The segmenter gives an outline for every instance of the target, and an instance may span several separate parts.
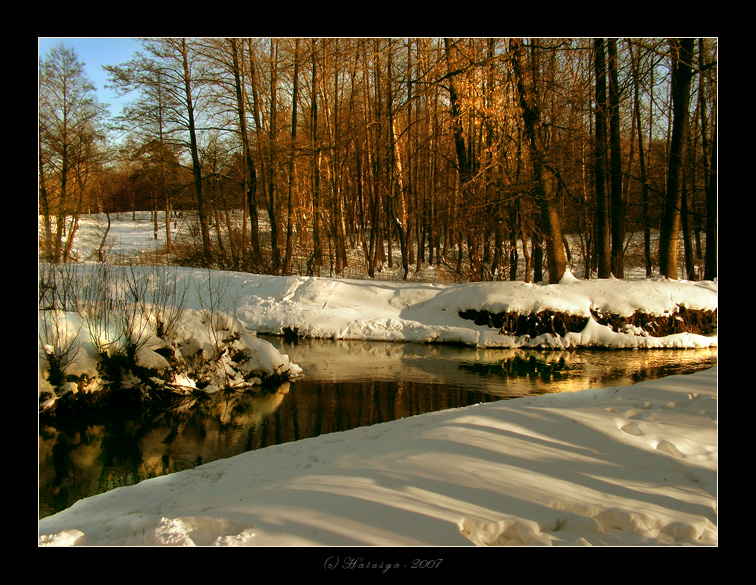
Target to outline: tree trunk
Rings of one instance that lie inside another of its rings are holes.
[[[272,261],[274,273],[281,269],[281,261],[280,238],[278,222],[277,185],[277,160],[276,156],[277,146],[277,103],[278,81],[278,39],[271,39],[270,56],[270,88],[268,152],[268,178],[267,182],[268,194],[267,204],[271,235]]]
[[[295,39],[294,60],[294,67],[292,85],[292,111],[290,143],[290,154],[288,178],[287,209],[287,213],[288,219],[287,224],[285,257],[283,269],[283,275],[291,274],[291,270],[293,250],[293,232],[295,220],[294,207],[295,159],[295,147],[297,131],[297,110],[298,88],[299,48],[300,39]]]
[[[717,157],[716,152],[717,148],[716,119],[713,126],[711,150],[709,146],[707,116],[707,103],[703,76],[699,88],[699,103],[701,123],[702,147],[702,156],[704,168],[706,219],[705,229],[706,235],[706,244],[704,260],[704,279],[713,280],[717,275],[717,188],[716,181]],[[707,66],[704,59],[704,40],[699,38],[699,70],[704,71]]]
[[[265,186],[266,174],[266,158],[264,150],[264,145],[265,141],[262,122],[260,115],[260,99],[258,89],[258,82],[256,68],[256,63],[253,45],[253,39],[248,39],[249,57],[249,68],[250,86],[252,93],[252,112],[255,123],[255,130],[257,141],[257,147],[259,152],[261,172],[258,177],[261,177],[263,196],[265,196],[266,184]],[[258,179],[250,149],[247,159],[248,161],[247,165],[250,171],[250,183],[248,191],[248,203],[250,207],[250,218],[259,220],[256,198]],[[262,248],[261,251],[261,261],[264,266],[267,260],[262,256]],[[266,271],[270,267],[265,267]]]
[[[610,139],[610,174],[611,196],[611,269],[615,277],[619,279],[624,278],[624,248],[626,215],[622,189],[621,147],[619,113],[619,90],[616,39],[607,39],[608,54],[609,86],[609,117]]]
[[[706,196],[706,207],[707,211],[706,226],[706,235],[705,268],[704,278],[708,280],[712,280],[717,277],[718,272],[717,265],[717,215],[718,211],[717,198],[717,151],[716,124],[715,127],[709,167],[707,175]]]
[[[256,201],[256,192],[257,182],[255,165],[249,141],[246,118],[247,114],[245,83],[243,71],[244,60],[243,55],[243,46],[235,39],[230,39],[233,65],[237,113],[239,120],[239,131],[242,145],[244,165],[243,176],[243,188],[245,195],[245,203],[249,214],[250,242],[253,269],[261,267],[262,262],[262,255],[259,239],[259,222]]]
[[[44,222],[46,253],[48,260],[54,258],[53,249],[53,232],[52,227],[50,205],[48,197],[48,192],[46,187],[44,163],[43,163],[42,140],[40,136],[38,153],[39,175],[40,205],[41,205]]]
[[[683,236],[684,251],[685,269],[687,275],[687,279],[692,281],[696,280],[695,269],[695,264],[693,254],[693,247],[691,239],[691,232],[688,190],[685,184],[685,179],[683,179],[683,185],[681,191],[681,224]]]
[[[338,68],[334,68],[332,73],[334,82],[332,109],[326,108],[326,123],[328,130],[329,142],[332,147],[328,155],[331,190],[330,206],[331,218],[331,227],[330,232],[334,247],[333,259],[335,264],[335,274],[341,274],[348,263],[346,247],[346,228],[344,214],[344,197],[342,163],[340,143],[341,133],[340,117],[341,109],[339,97],[340,93],[340,77]],[[332,60],[326,58],[324,50],[324,66]],[[338,42],[336,39],[331,42]]]
[[[450,99],[454,144],[457,157],[459,184],[463,204],[470,203],[471,191],[472,169],[466,143],[462,121],[460,101],[454,74],[455,64],[451,56],[451,49],[454,45],[449,38],[444,39],[448,75],[449,73],[448,86]],[[476,234],[478,227],[467,224],[468,249],[471,271],[470,279],[474,281],[482,281],[482,266],[478,251],[478,246]],[[462,245],[462,239],[460,238],[460,250]]]
[[[192,170],[196,192],[197,206],[203,249],[203,255],[205,262],[209,267],[212,261],[212,248],[202,189],[202,179],[195,125],[191,78],[189,70],[189,63],[186,39],[181,38],[180,45],[183,67],[183,79],[186,101],[190,142],[190,148],[192,160]]]
[[[544,173],[546,169],[545,160],[545,148],[541,134],[540,108],[534,88],[529,88],[526,82],[523,62],[525,58],[524,48],[519,39],[513,39],[512,44],[514,51],[513,65],[522,113],[525,133],[531,150],[535,195],[535,199],[540,209],[544,239],[546,243],[549,280],[553,284],[560,281],[566,270],[566,257],[556,199],[548,190]],[[534,74],[538,69],[534,62],[532,67]]]
[[[313,253],[308,263],[308,273],[313,274],[315,268],[322,265],[321,219],[320,184],[320,155],[317,132],[318,122],[317,99],[317,39],[312,39],[312,62],[311,103],[311,137],[312,159],[312,199]]]
[[[674,59],[671,87],[672,99],[672,129],[665,199],[660,232],[660,271],[663,276],[673,279],[678,279],[678,242],[680,226],[684,138],[688,119],[691,80],[693,75],[692,64],[694,40],[690,37],[673,41]]]
[[[105,243],[111,227],[111,223],[110,214],[106,211],[105,213],[107,221],[107,227],[104,234],[99,247],[98,248],[98,261],[103,262],[105,261],[104,251]]]
[[[164,144],[162,134],[162,128],[161,126],[160,145],[160,174],[161,188],[164,195],[165,230],[166,230],[166,251],[169,255],[172,251],[172,237],[170,224],[171,218],[171,203],[168,188],[166,174],[164,152]]]
[[[649,214],[649,191],[646,166],[646,159],[643,141],[643,127],[641,123],[641,105],[639,93],[640,83],[640,68],[638,59],[633,53],[633,48],[631,43],[629,47],[631,56],[633,71],[634,105],[635,123],[637,131],[638,147],[639,177],[642,193],[641,192],[642,208],[641,214],[644,237],[644,247],[645,273],[647,277],[652,276],[653,272],[651,253],[651,230]]]
[[[365,118],[364,123],[366,127],[365,132],[365,141],[364,154],[365,160],[364,171],[359,175],[365,177],[365,184],[363,190],[367,194],[368,202],[361,207],[368,212],[368,217],[363,221],[364,229],[370,229],[369,241],[364,245],[367,265],[367,271],[370,278],[375,276],[377,241],[377,230],[378,226],[377,215],[377,192],[375,175],[373,127],[370,123],[371,119],[371,104],[369,88],[368,83],[363,83],[364,114]],[[363,76],[369,76],[368,55],[367,42],[362,38],[359,45],[362,49]],[[369,226],[366,220],[369,219]]]
[[[596,79],[596,153],[595,157],[596,195],[596,250],[598,261],[598,278],[607,278],[611,277],[611,267],[610,228],[609,209],[606,191],[607,148],[606,127],[607,100],[606,95],[606,73],[604,40],[599,38],[594,40],[594,52]]]
[[[409,269],[408,241],[410,234],[407,211],[407,203],[408,197],[401,151],[399,144],[400,138],[397,129],[397,116],[394,110],[393,93],[389,84],[388,103],[388,123],[390,127],[389,139],[391,147],[392,170],[393,180],[390,184],[388,200],[390,215],[399,238],[400,250],[402,261],[403,279],[407,280]],[[392,50],[389,48],[388,65],[388,78],[393,79],[393,59]]]

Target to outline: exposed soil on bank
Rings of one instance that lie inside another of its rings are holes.
[[[675,334],[685,333],[708,335],[715,333],[717,328],[717,310],[707,310],[689,309],[683,306],[678,306],[678,312],[667,315],[653,315],[639,311],[630,316],[606,314],[591,310],[592,318],[600,324],[607,326],[613,331],[636,334],[646,333],[654,337],[662,337]],[[581,316],[552,311],[543,311],[532,314],[524,314],[509,312],[493,313],[486,310],[467,310],[459,312],[460,317],[473,321],[477,325],[485,325],[499,330],[503,335],[536,337],[546,333],[563,336],[570,332],[579,333],[586,327],[589,317]]]

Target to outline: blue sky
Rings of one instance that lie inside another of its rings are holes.
[[[88,76],[96,87],[100,102],[111,103],[111,114],[119,114],[119,104],[112,92],[103,88],[108,81],[107,73],[102,69],[102,65],[119,65],[129,60],[136,51],[140,50],[141,44],[134,39],[117,37],[38,37],[39,56],[44,58],[52,47],[61,41],[65,46],[74,50],[78,57],[79,61],[83,62]]]

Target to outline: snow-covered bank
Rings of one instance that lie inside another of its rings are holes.
[[[193,307],[185,306],[190,282],[179,288],[180,273],[164,267],[117,268],[104,265],[89,265],[72,268],[45,266],[40,275],[39,343],[38,347],[40,412],[49,412],[59,407],[61,397],[67,399],[80,393],[102,395],[101,390],[124,392],[148,402],[171,393],[183,394],[199,390],[208,393],[224,388],[243,390],[271,381],[292,380],[302,373],[299,367],[244,325],[234,316],[231,298],[226,298],[216,273],[192,291]]]
[[[718,284],[710,281],[694,282],[662,278],[578,279],[568,271],[560,283],[550,285],[506,281],[460,284],[440,284],[303,277],[264,276],[242,273],[176,268],[176,274],[194,289],[207,281],[217,280],[229,298],[235,298],[234,313],[250,331],[279,335],[286,333],[315,338],[454,343],[484,347],[552,347],[557,348],[592,347],[691,348],[717,346],[716,332],[703,335],[687,333],[660,336],[635,326],[610,327],[597,321],[596,315],[630,316],[638,312],[664,317],[679,318],[681,306],[688,310],[717,311]],[[153,236],[154,225],[148,212],[113,215],[107,242],[110,256],[138,263],[166,261],[159,253],[164,233],[159,229],[157,241]],[[550,311],[588,319],[585,328],[562,335],[510,335],[461,317],[459,313],[470,310],[527,314]],[[95,259],[103,236],[105,217],[101,215],[83,216],[74,247],[76,257],[83,261]],[[190,233],[187,217],[175,220],[176,234],[185,237]],[[198,310],[201,304],[196,297],[189,299],[188,308]]]
[[[252,331],[279,335],[290,332],[302,337],[438,343],[455,343],[483,347],[542,347],[565,348],[581,347],[650,348],[681,347],[691,348],[717,346],[717,336],[686,333],[654,337],[646,331],[635,329],[616,331],[594,320],[594,313],[628,316],[640,312],[656,315],[676,315],[682,306],[694,310],[716,311],[717,307],[717,282],[674,281],[662,278],[633,280],[580,280],[569,274],[558,284],[532,284],[520,282],[494,282],[442,285],[419,283],[397,283],[300,277],[261,276],[229,273],[230,285],[238,294],[237,316]],[[582,331],[563,335],[545,334],[534,337],[505,335],[485,325],[477,325],[459,314],[470,309],[527,314],[552,311],[588,318],[587,325]]]
[[[454,343],[487,348],[544,348],[565,349],[583,347],[636,348],[696,348],[717,346],[716,328],[708,334],[685,332],[656,336],[639,326],[611,326],[595,320],[597,315],[629,316],[639,313],[680,320],[681,309],[717,314],[717,282],[672,281],[667,279],[617,280],[579,280],[568,273],[559,284],[533,284],[518,282],[491,282],[443,285],[297,277],[263,276],[244,273],[160,267],[103,268],[97,265],[80,265],[65,277],[75,284],[44,284],[52,291],[68,287],[86,297],[88,287],[109,301],[80,299],[74,309],[66,308],[62,317],[52,310],[43,311],[40,321],[41,357],[41,386],[51,402],[66,389],[54,383],[56,363],[66,376],[87,376],[69,382],[82,391],[102,386],[99,364],[103,355],[116,347],[123,353],[135,353],[137,364],[150,369],[140,377],[170,385],[213,388],[246,384],[273,374],[299,375],[297,366],[271,348],[269,343],[254,338],[256,333],[316,338],[429,343]],[[467,310],[528,315],[550,312],[582,318],[580,329],[561,333],[545,332],[532,335],[512,335],[462,316]],[[157,333],[166,327],[178,296],[181,300],[182,328],[169,336]],[[199,351],[213,362],[214,372],[200,372],[189,363]],[[124,304],[122,297],[133,297],[136,289],[139,295],[160,297],[160,305],[141,297]],[[234,339],[235,354],[220,346],[219,339]],[[125,293],[109,291],[120,278]],[[134,377],[134,367],[123,376]],[[213,323],[220,318],[233,324]]]
[[[46,545],[437,546],[492,545],[717,545],[717,367],[697,374],[671,377],[629,386],[521,398],[429,414],[258,450],[82,500],[67,510],[39,521],[39,542]]]
[[[262,449],[89,498],[39,523],[40,544],[117,545],[417,545],[524,544],[553,545],[716,544],[716,368],[704,373],[612,389],[520,399],[436,413]],[[216,295],[223,296],[223,311],[232,316],[247,360],[221,360],[223,378],[240,373],[234,364],[260,362],[282,371],[290,362],[253,337],[255,333],[336,339],[458,343],[483,348],[692,348],[717,346],[717,331],[704,335],[684,333],[656,337],[641,328],[601,325],[593,315],[629,316],[636,312],[677,318],[680,308],[705,311],[717,310],[717,283],[643,279],[578,280],[569,274],[557,285],[496,282],[451,285],[266,276],[171,267],[171,281],[186,292],[187,316],[219,307]],[[461,316],[469,310],[497,313],[554,311],[586,318],[585,328],[562,335],[513,336]],[[218,339],[195,318],[175,337],[176,344],[210,348]],[[147,342],[139,356],[140,365],[160,365],[163,347]],[[71,312],[72,331],[86,335]],[[134,274],[154,269],[137,265]]]
[[[483,348],[533,348],[568,349],[584,347],[657,349],[716,347],[717,282],[673,281],[667,279],[617,280],[579,280],[568,273],[559,284],[533,284],[518,282],[491,282],[443,285],[298,277],[268,276],[184,268],[139,266],[126,268],[87,264],[76,266],[71,273],[55,276],[55,268],[41,280],[51,296],[50,308],[40,312],[40,404],[43,411],[58,407],[60,398],[71,392],[100,390],[109,383],[139,390],[145,397],[166,390],[188,391],[251,386],[269,379],[292,379],[302,374],[300,367],[255,334],[292,335],[305,338],[428,343],[453,343]],[[464,316],[469,311],[523,315],[559,314],[581,318],[578,330],[512,335]],[[637,325],[611,325],[599,322],[596,315],[630,316],[640,313],[674,321],[694,312],[708,312],[715,326],[708,334],[684,332],[657,336]],[[75,291],[81,298],[59,309],[55,296],[59,288]],[[119,373],[102,360],[115,359]],[[125,356],[133,362],[123,365]]]

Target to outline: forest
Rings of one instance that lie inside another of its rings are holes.
[[[165,263],[276,275],[344,275],[353,265],[372,278],[396,263],[405,279],[425,266],[440,267],[455,282],[495,280],[560,281],[574,256],[583,260],[575,275],[582,278],[625,278],[629,265],[671,279],[712,280],[717,276],[717,38],[424,38],[145,38],[131,60],[107,69],[111,86],[130,99],[122,113],[113,116],[100,101],[76,53],[61,44],[39,59],[39,257],[54,264],[77,260],[71,248],[82,216],[151,210],[156,237],[160,231]],[[191,221],[192,238],[175,238],[176,217]],[[628,252],[631,237],[642,239],[641,252]]]

